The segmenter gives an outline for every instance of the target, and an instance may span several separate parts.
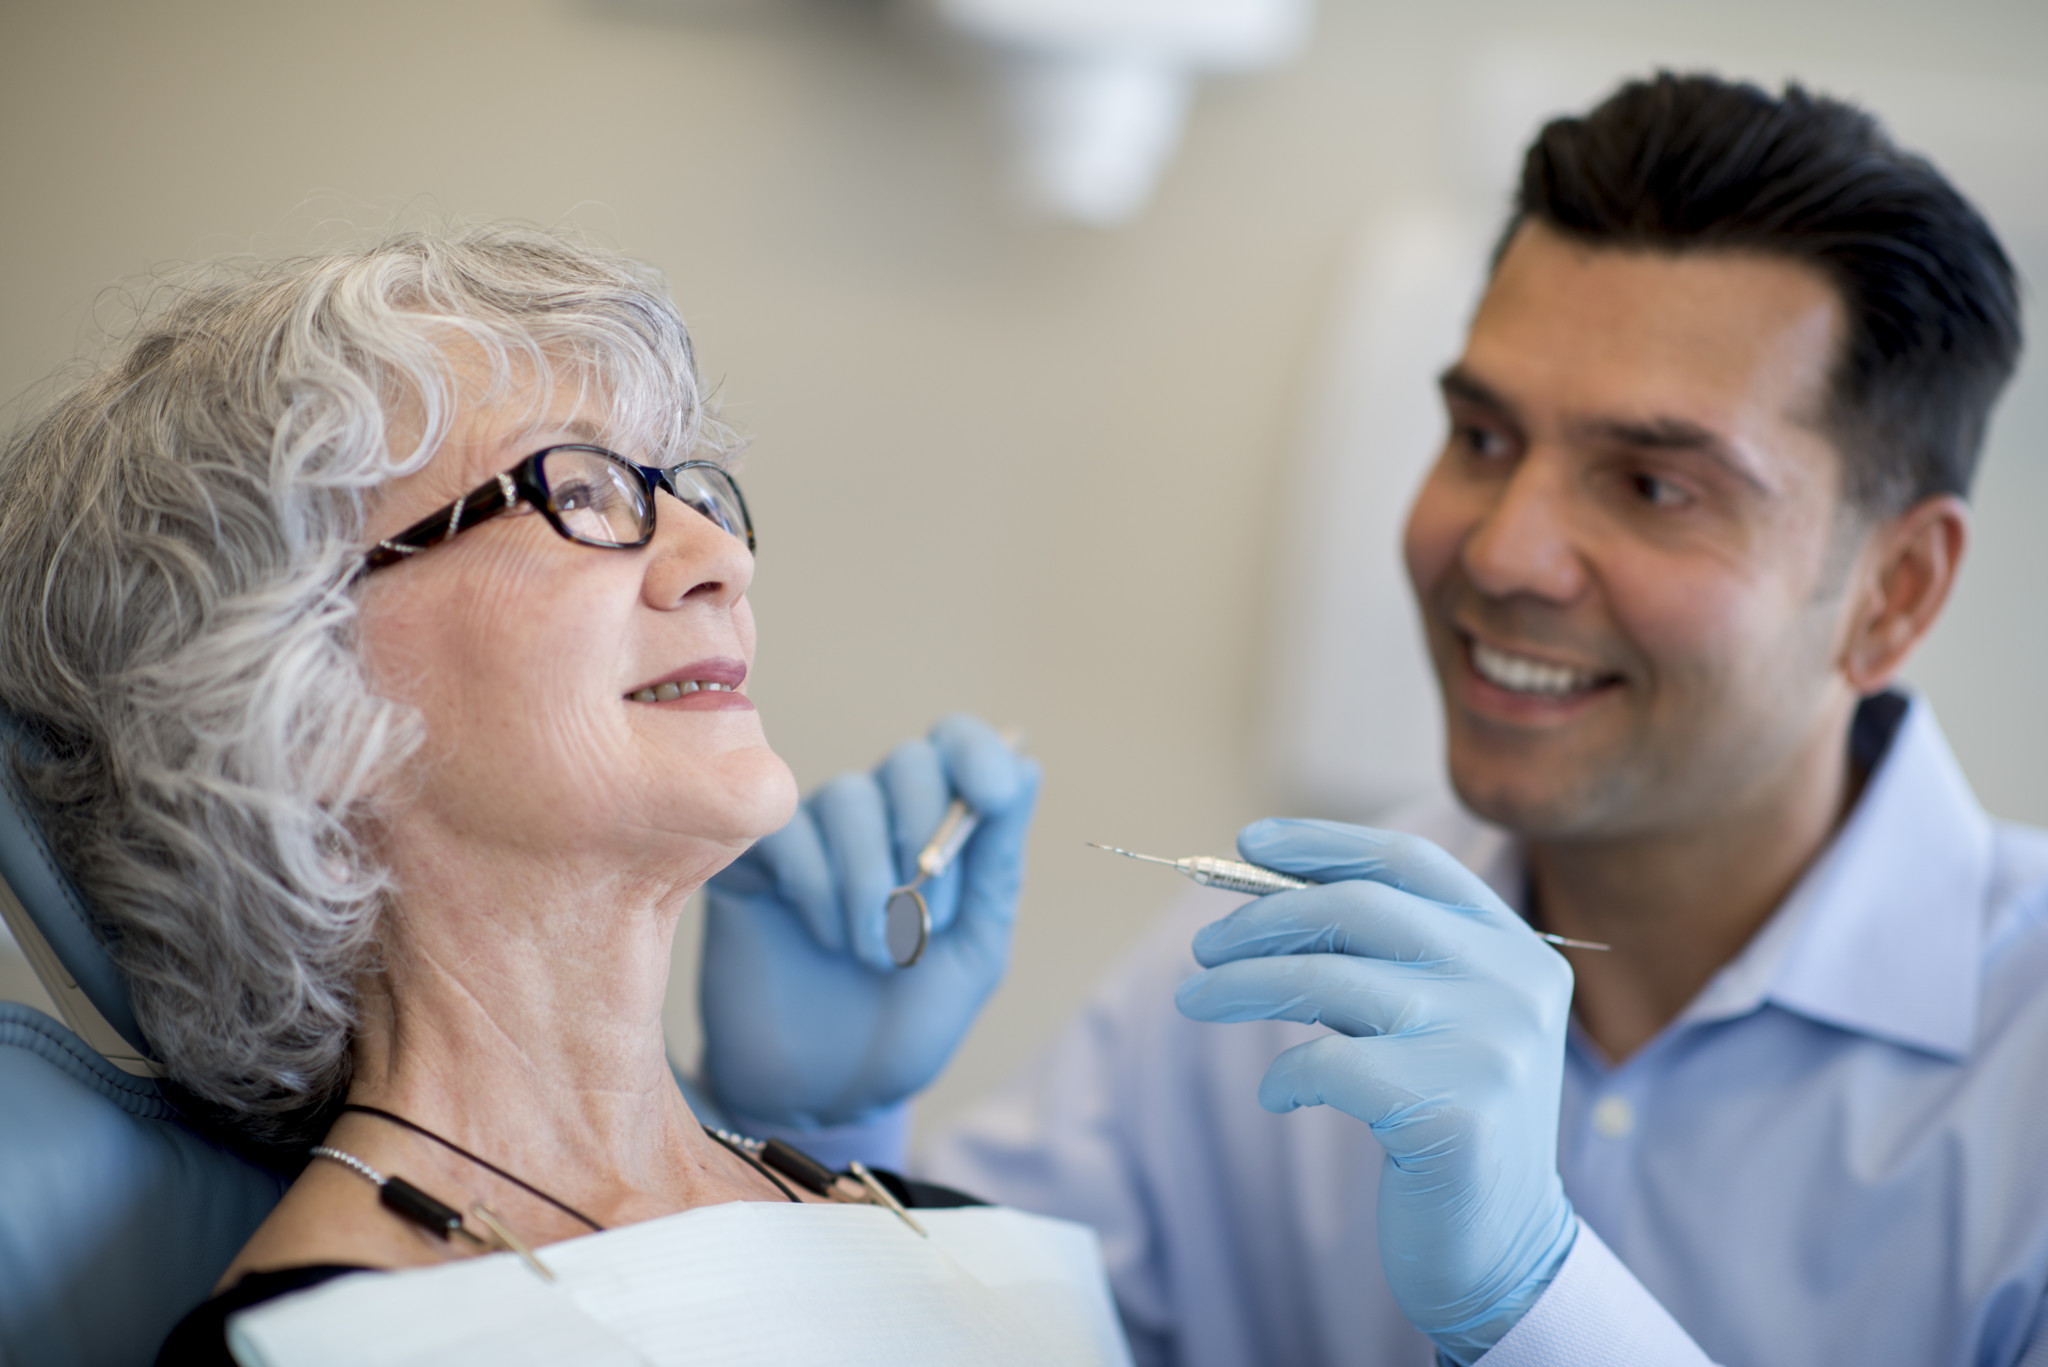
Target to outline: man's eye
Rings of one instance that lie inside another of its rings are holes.
[[[1641,501],[1654,507],[1673,508],[1685,506],[1691,502],[1691,496],[1681,485],[1653,474],[1638,471],[1630,477],[1631,485]]]
[[[1457,437],[1467,449],[1478,456],[1492,458],[1507,454],[1509,443],[1504,435],[1492,429],[1476,425],[1459,425],[1455,430]]]

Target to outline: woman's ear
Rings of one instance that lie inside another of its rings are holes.
[[[1937,495],[1923,500],[1875,527],[1859,566],[1859,603],[1851,620],[1842,658],[1844,677],[1859,695],[1870,695],[1886,687],[1936,621],[1953,586],[1969,541],[1968,507],[1954,495]]]

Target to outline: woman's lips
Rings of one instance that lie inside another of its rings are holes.
[[[666,710],[717,711],[754,711],[754,705],[745,693],[735,690],[705,690],[684,694],[672,699],[661,699],[650,705]]]
[[[742,660],[721,657],[700,661],[684,666],[628,692],[626,701],[673,710],[717,711],[722,710],[753,710],[753,704],[740,689],[747,673],[747,664]]]

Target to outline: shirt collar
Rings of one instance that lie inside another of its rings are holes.
[[[1985,905],[1992,877],[1993,824],[1979,806],[1927,703],[1912,699],[1843,827],[1745,949],[1710,981],[1677,1024],[1729,1018],[1767,1002],[1824,1023],[1958,1060],[1968,1055],[1976,1030]],[[1866,701],[1864,722],[1874,709],[1901,705],[1895,694]]]
[[[1733,1019],[1769,1003],[1823,1023],[1955,1059],[1967,1057],[1976,1029],[1985,904],[1992,878],[1993,831],[1925,701],[1886,694],[1867,700],[1858,716],[1856,741],[1871,741],[1874,766],[1844,826],[1743,950],[1714,976],[1670,1028]],[[1452,848],[1511,905],[1520,909],[1526,901],[1526,865],[1515,842],[1499,829],[1476,822]]]

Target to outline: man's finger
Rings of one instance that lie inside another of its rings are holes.
[[[952,789],[938,749],[929,741],[915,740],[896,746],[881,766],[876,777],[886,801],[897,883],[906,883],[916,875],[918,855],[937,830],[952,799]]]
[[[1239,960],[1200,972],[1182,983],[1175,996],[1180,1011],[1193,1019],[1222,1024],[1272,1019],[1323,1025],[1347,1035],[1366,1036],[1391,1033],[1432,1017],[1444,985],[1432,968],[1333,953]]]
[[[814,799],[814,809],[847,926],[845,942],[851,946],[857,959],[873,969],[888,970],[894,967],[886,942],[886,901],[897,879],[886,807],[880,785],[867,775],[844,775],[830,782]]]
[[[1005,936],[1016,915],[1027,841],[1041,781],[1041,770],[1035,760],[1018,760],[1018,787],[1005,807],[985,817],[964,849],[958,867],[962,881],[959,909],[982,929],[1001,931]]]
[[[783,829],[758,842],[730,872],[735,892],[770,891],[795,907],[813,940],[824,949],[841,953],[847,946],[845,918],[830,859],[813,815],[806,806]],[[752,881],[764,886],[752,889]]]
[[[1239,853],[1249,861],[1324,883],[1352,880],[1375,881],[1451,907],[1511,915],[1495,893],[1481,879],[1429,840],[1401,833],[1320,820],[1270,818],[1248,825],[1238,836]]]
[[[951,784],[977,813],[986,816],[1004,811],[1021,796],[1025,782],[1025,762],[989,725],[969,715],[956,713],[943,718],[931,731],[931,742],[938,750]]]
[[[1205,968],[1247,958],[1316,954],[1343,954],[1405,962],[1439,961],[1454,956],[1470,938],[1471,926],[1458,913],[1377,882],[1354,881],[1268,895],[1247,903],[1200,930],[1193,940],[1193,954]]]

